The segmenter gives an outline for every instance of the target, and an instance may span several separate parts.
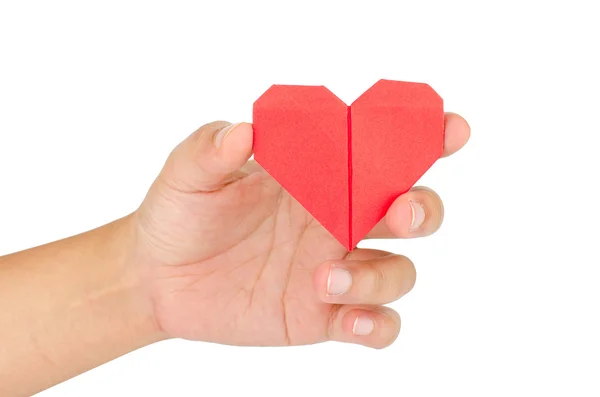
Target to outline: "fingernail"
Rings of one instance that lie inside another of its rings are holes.
[[[409,203],[411,207],[412,214],[412,218],[411,225],[409,231],[412,232],[417,230],[423,223],[425,218],[425,214],[424,207],[420,204],[411,200]]]
[[[215,137],[214,143],[217,148],[218,149],[221,145],[223,141],[237,126],[241,124],[242,123],[238,123],[234,124],[231,124],[219,130]]]
[[[366,316],[358,316],[355,321],[353,327],[353,334],[359,336],[363,336],[371,334],[374,329],[374,322],[370,317]]]
[[[340,295],[346,293],[350,289],[352,282],[352,278],[351,273],[341,267],[331,266],[327,282],[327,295]]]

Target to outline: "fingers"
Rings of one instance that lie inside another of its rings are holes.
[[[445,118],[445,125],[444,148],[442,157],[448,156],[458,151],[466,144],[470,137],[470,126],[463,117],[453,113],[446,113]]]
[[[240,177],[239,169],[246,163],[252,153],[252,126],[248,123],[233,124],[222,121],[217,121],[201,127],[175,148],[169,157],[163,169],[159,178],[173,189],[187,193],[209,192],[217,190],[236,179]]]
[[[314,282],[318,295],[322,301],[333,304],[327,327],[329,339],[342,342],[355,343],[376,348],[382,348],[391,344],[398,336],[400,329],[400,317],[394,310],[376,305],[393,301],[410,291],[414,285],[416,277],[414,266],[411,261],[404,257],[377,250],[358,249],[348,255],[348,259],[323,263],[315,271]]]
[[[390,345],[397,337],[399,333],[401,324],[399,315],[394,310],[384,307],[360,306],[345,305],[341,306],[335,306],[330,317],[328,327],[329,337],[331,340],[349,343],[354,343],[376,348],[383,348]]]
[[[315,288],[319,297],[323,302],[337,304],[384,304],[392,302],[409,292],[414,286],[416,279],[416,271],[412,262],[407,258],[402,256],[389,254],[382,256],[377,253],[360,254],[361,250],[356,250],[364,259],[359,260],[351,259],[326,262],[317,267],[314,277]]]
[[[443,221],[444,209],[441,198],[432,190],[424,187],[416,187],[405,194],[397,198],[390,207],[386,215],[372,230],[367,236],[367,238],[410,238],[427,236],[433,233],[439,229]]]

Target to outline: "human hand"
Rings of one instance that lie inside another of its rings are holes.
[[[215,122],[201,127],[173,151],[141,206],[128,220],[133,223],[135,267],[145,291],[151,301],[157,326],[165,336],[237,345],[301,345],[334,340],[381,348],[394,341],[400,329],[400,318],[394,310],[380,305],[394,301],[410,291],[415,282],[415,269],[411,261],[405,257],[375,250],[359,249],[349,252],[273,179],[255,161],[248,161],[252,149],[252,126],[247,123],[234,124]],[[411,238],[429,235],[440,227],[444,215],[441,199],[430,189],[416,187],[395,200],[384,218],[366,238]],[[454,114],[446,114],[444,157],[457,151],[468,141],[470,130],[465,120]]]

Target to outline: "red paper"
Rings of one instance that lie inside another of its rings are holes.
[[[384,215],[395,198],[409,190],[423,174],[442,155],[444,126],[443,100],[427,84],[380,80],[348,107],[324,86],[296,86],[274,85],[255,102],[253,114],[254,132],[254,157],[306,210],[350,251]]]

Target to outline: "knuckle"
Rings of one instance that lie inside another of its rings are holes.
[[[368,265],[369,274],[368,292],[371,296],[379,296],[385,290],[386,276],[384,271],[381,266],[377,263],[370,262]]]
[[[196,148],[201,147],[204,141],[205,141],[204,137],[208,134],[212,135],[228,124],[227,122],[221,121],[216,121],[200,126],[192,135],[192,139],[195,144]]]
[[[198,133],[203,134],[209,132],[213,132],[217,131],[226,126],[230,124],[229,122],[222,120],[218,120],[202,125],[197,131]]]

